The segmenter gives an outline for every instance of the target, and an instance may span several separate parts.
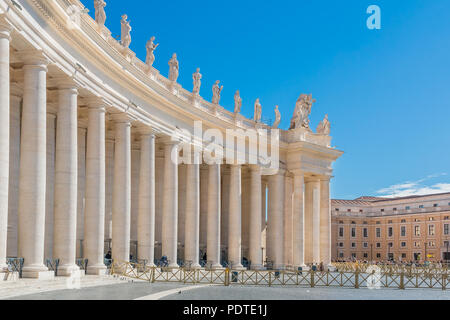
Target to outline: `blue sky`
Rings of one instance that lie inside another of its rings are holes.
[[[192,90],[192,74],[199,66],[203,75],[201,95],[211,100],[213,83],[219,79],[224,86],[221,105],[232,111],[234,92],[239,88],[243,101],[243,115],[253,117],[253,103],[258,96],[261,100],[264,119],[274,119],[274,107],[278,104],[283,117],[281,128],[288,128],[299,93],[312,93],[317,102],[313,108],[311,119],[313,129],[328,112],[332,127],[333,145],[347,153],[335,164],[335,178],[332,183],[332,197],[337,198],[355,198],[362,195],[409,195],[433,192],[450,192],[450,35],[450,0],[418,0],[400,1],[384,0],[308,1],[304,0],[288,1],[206,1],[149,1],[137,0],[129,1],[107,0],[107,26],[116,37],[120,34],[120,16],[128,13],[133,28],[131,49],[145,62],[145,42],[154,35],[159,45],[154,66],[166,76],[168,72],[168,61],[173,53],[177,52],[180,65],[179,82],[188,90]],[[381,8],[382,30],[370,30],[366,27],[367,7],[374,4]],[[93,0],[81,0],[94,15]]]

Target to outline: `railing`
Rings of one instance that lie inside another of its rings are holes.
[[[82,270],[86,271],[88,266],[88,259],[77,259],[76,262],[77,266]]]
[[[435,264],[431,264],[426,266],[422,265],[401,265],[397,264],[393,265],[385,264],[379,264],[375,265],[366,263],[348,262],[341,262],[339,263],[333,263],[333,265],[338,271],[349,272],[366,272],[367,269],[376,266],[381,272],[386,273],[399,273],[414,274],[418,273],[427,274],[449,274],[450,270],[447,265]]]
[[[227,286],[234,285],[269,286],[327,287],[358,288],[366,287],[373,288],[389,288],[402,289],[425,288],[446,290],[450,288],[447,272],[438,273],[438,271],[412,270],[397,272],[383,271],[374,265],[371,271],[368,267],[366,272],[356,271],[319,272],[311,270],[307,271],[275,271],[269,270],[257,271],[247,270],[241,271],[226,269],[215,270],[161,267],[150,267],[127,262],[112,263],[111,274],[147,281],[152,283],[159,282],[173,282],[193,284],[213,284]]]
[[[8,270],[7,269],[8,274],[13,273],[18,273],[19,278],[22,278],[22,271],[24,263],[24,258],[7,258],[7,262]]]
[[[54,271],[56,277],[58,274],[58,269],[60,260],[58,259],[46,259],[46,265],[49,271]]]

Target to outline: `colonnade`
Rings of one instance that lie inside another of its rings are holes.
[[[307,263],[330,263],[330,210],[329,177],[300,170],[289,170],[282,165],[277,174],[266,176],[263,169],[257,165],[197,164],[177,164],[179,142],[115,108],[113,103],[102,98],[97,93],[84,90],[73,78],[49,72],[50,60],[39,50],[18,51],[17,57],[22,65],[19,71],[22,77],[11,79],[10,42],[11,27],[6,23],[0,24],[0,271],[7,268],[7,256],[24,258],[23,277],[48,278],[53,276],[45,264],[45,259],[60,259],[58,275],[73,275],[80,272],[75,258],[88,258],[87,273],[99,275],[106,272],[104,257],[109,248],[104,242],[111,240],[112,258],[118,261],[129,261],[130,257],[148,261],[150,265],[165,255],[170,262],[170,267],[178,268],[180,259],[195,268],[201,268],[200,261],[206,252],[207,268],[221,269],[227,261],[235,270],[243,269],[243,258],[250,262],[250,269],[263,269],[269,260],[274,268],[305,267]],[[140,157],[132,162],[133,147]],[[130,242],[137,241],[137,247],[132,250]],[[199,161],[202,155],[195,152],[194,157]],[[262,246],[265,233],[266,249]]]

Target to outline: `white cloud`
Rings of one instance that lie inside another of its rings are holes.
[[[436,183],[429,185],[423,183],[429,180],[438,178],[448,175],[445,173],[430,175],[425,178],[421,179],[417,181],[410,182],[406,182],[389,186],[389,187],[381,189],[376,192],[380,197],[392,198],[399,197],[403,197],[425,195],[432,194],[445,193],[450,192],[450,183]]]

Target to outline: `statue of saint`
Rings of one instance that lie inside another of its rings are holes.
[[[279,106],[277,105],[275,109],[276,118],[274,123],[273,125],[273,129],[278,129],[279,126],[281,121],[281,114],[279,110]]]
[[[160,44],[154,44],[155,37],[154,36],[147,42],[146,46],[147,54],[146,59],[146,63],[148,66],[152,66],[155,60],[154,52],[155,50],[159,45]]]
[[[220,81],[218,79],[215,84],[214,84],[212,89],[213,93],[212,103],[216,105],[218,105],[220,101],[221,95],[222,89],[223,91],[223,86],[219,87],[219,85]]]
[[[170,61],[169,62],[170,69],[169,70],[169,80],[175,82],[177,81],[179,74],[179,62],[178,62],[176,53],[174,53]]]
[[[132,29],[130,25],[130,21],[127,21],[128,17],[126,14],[122,16],[121,27],[121,44],[126,48],[128,48],[130,46],[131,42],[131,31]]]
[[[317,133],[320,134],[325,135],[329,135],[330,133],[331,125],[328,119],[328,113],[323,120],[323,121],[320,122],[317,128]]]
[[[95,20],[100,26],[104,26],[104,25],[106,21],[106,14],[105,12],[106,2],[102,0],[94,0],[95,12]]]
[[[296,129],[302,127],[306,129],[310,130],[310,122],[309,117],[311,113],[312,105],[317,101],[311,97],[312,95],[301,94],[297,101],[296,106],[293,117],[291,123],[290,129]]]
[[[193,94],[198,95],[199,95],[201,84],[201,82],[202,76],[200,72],[200,68],[197,68],[196,72],[193,75]]]
[[[260,99],[258,97],[255,102],[254,111],[254,121],[258,123],[261,122],[262,114],[262,107],[260,103]]]
[[[235,104],[234,112],[235,114],[239,114],[241,110],[242,104],[242,99],[241,99],[239,90],[237,90],[234,96],[234,100]]]

